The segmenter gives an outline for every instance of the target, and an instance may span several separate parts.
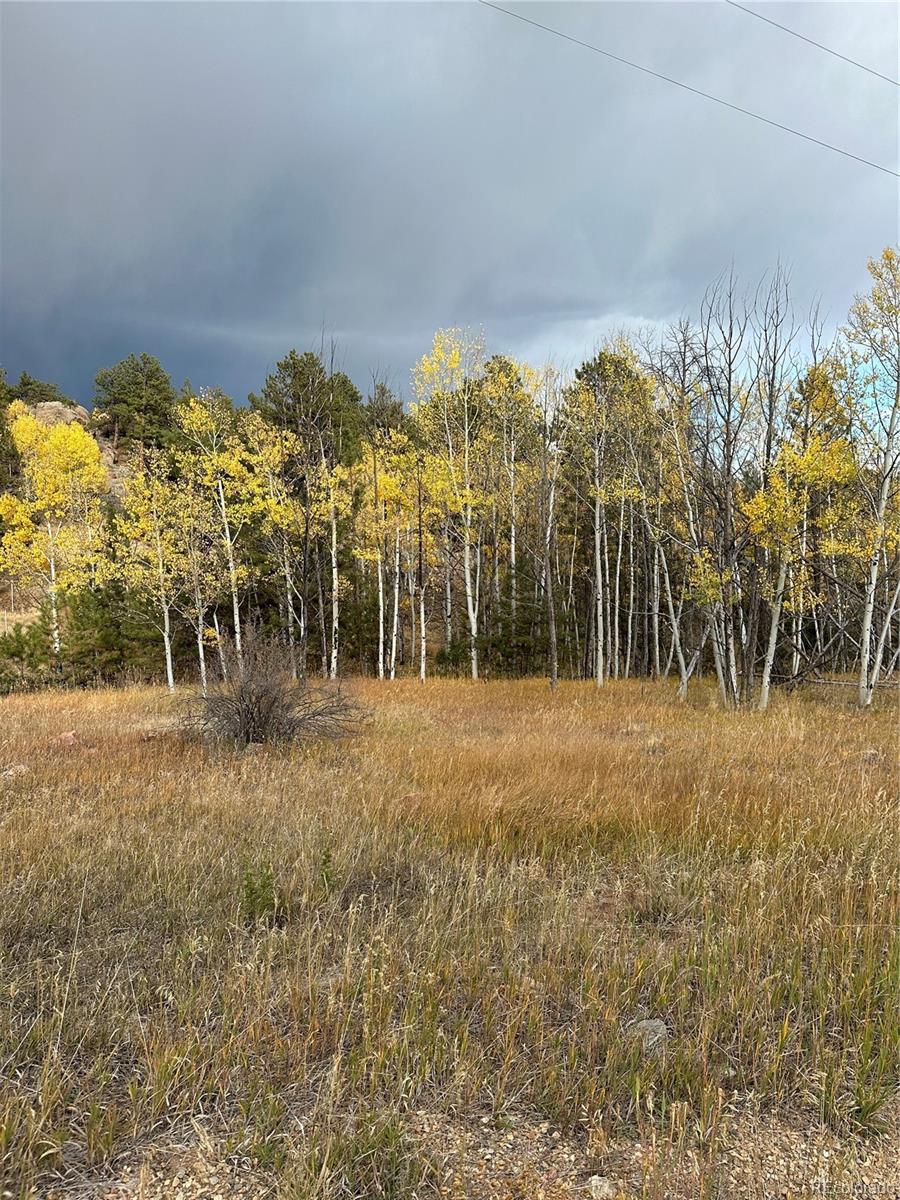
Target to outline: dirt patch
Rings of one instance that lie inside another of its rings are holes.
[[[430,1182],[418,1195],[418,1200],[604,1200],[713,1200],[810,1200],[833,1196],[894,1197],[900,1194],[900,1179],[893,1140],[842,1140],[824,1130],[797,1130],[776,1118],[739,1118],[726,1133],[715,1153],[651,1134],[644,1140],[599,1138],[591,1145],[564,1135],[547,1123],[523,1117],[462,1118],[417,1109],[406,1117],[406,1130],[419,1153],[431,1163]],[[45,1192],[45,1200],[269,1200],[280,1195],[278,1180],[255,1169],[248,1160],[219,1160],[212,1148],[150,1148],[107,1179],[66,1183]]]

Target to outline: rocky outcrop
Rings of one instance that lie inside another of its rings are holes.
[[[59,423],[69,424],[77,422],[87,427],[90,419],[90,413],[82,405],[68,405],[58,401],[43,401],[34,405],[31,410],[36,419],[47,425]]]
[[[100,449],[101,460],[109,478],[110,492],[115,498],[121,498],[124,491],[124,483],[128,475],[128,466],[126,458],[114,448],[112,441],[90,428],[91,415],[87,409],[78,404],[68,405],[58,401],[43,401],[32,406],[31,411],[36,419],[47,425],[60,423],[69,424],[76,422],[92,433]]]

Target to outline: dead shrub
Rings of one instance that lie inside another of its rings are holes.
[[[364,711],[337,686],[312,687],[307,681],[293,678],[286,662],[284,647],[251,629],[245,634],[240,654],[232,641],[223,646],[222,668],[204,694],[193,695],[182,709],[181,728],[187,734],[246,746],[254,744],[282,743],[305,739],[335,739],[357,732],[363,720]]]

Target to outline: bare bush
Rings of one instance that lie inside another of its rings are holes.
[[[221,672],[205,694],[191,697],[183,709],[182,728],[188,733],[214,739],[232,741],[238,745],[287,742],[302,739],[343,737],[358,731],[363,718],[363,710],[337,687],[312,687],[306,681],[293,678],[286,664],[283,647],[250,629],[245,635],[240,653],[232,642],[224,645]]]

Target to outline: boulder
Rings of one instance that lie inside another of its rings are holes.
[[[37,420],[44,424],[49,425],[60,423],[70,424],[76,422],[87,426],[89,419],[89,413],[83,406],[77,405],[70,406],[58,401],[43,401],[34,405],[31,410]]]
[[[652,1018],[635,1021],[629,1028],[631,1035],[640,1040],[644,1051],[649,1054],[658,1054],[662,1052],[668,1037],[668,1028],[663,1020]]]

